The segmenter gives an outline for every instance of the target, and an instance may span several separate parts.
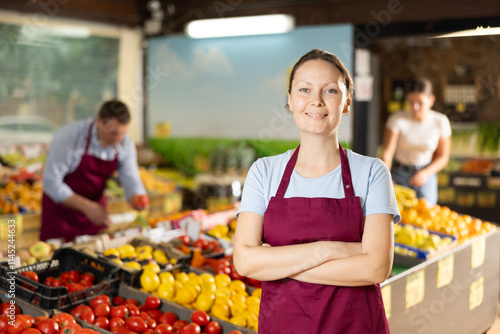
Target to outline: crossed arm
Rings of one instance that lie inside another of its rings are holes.
[[[263,281],[267,281],[288,278],[310,283],[345,286],[358,286],[369,285],[383,282],[388,276],[392,267],[393,253],[393,225],[392,216],[388,214],[374,214],[365,217],[365,227],[362,242],[319,241],[311,243],[273,247],[261,245],[263,226],[263,216],[250,212],[240,212],[238,219],[234,244],[234,263],[239,274]]]

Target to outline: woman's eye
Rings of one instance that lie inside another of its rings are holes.
[[[336,92],[336,90],[334,89],[328,89],[327,88],[326,93],[331,94],[337,93]]]
[[[302,92],[309,92],[309,89],[307,88],[300,88],[299,91]]]

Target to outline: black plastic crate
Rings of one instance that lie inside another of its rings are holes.
[[[0,287],[8,291],[10,283],[6,280],[13,275],[15,279],[16,298],[22,299],[37,305],[46,310],[53,311],[51,310],[58,309],[64,312],[70,311],[73,307],[81,303],[89,301],[95,296],[103,294],[109,294],[118,290],[120,282],[120,268],[108,262],[85,253],[71,248],[61,248],[55,252],[51,260],[38,263],[10,270],[6,262],[0,265],[1,276],[0,279]],[[91,272],[95,275],[95,285],[76,292],[68,293],[67,287],[51,287],[41,283],[47,276],[58,276],[63,272],[77,269],[80,273]],[[21,272],[32,271],[38,274],[40,282],[36,282],[21,275]]]

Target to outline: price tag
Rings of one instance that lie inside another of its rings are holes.
[[[406,282],[406,307],[407,309],[419,303],[424,300],[425,286],[425,274],[423,270],[421,270],[408,276]]]
[[[391,285],[387,285],[383,287],[382,286],[381,291],[382,297],[386,315],[386,316],[388,320],[391,316],[391,298],[392,292]]]
[[[480,266],[484,263],[485,257],[485,238],[480,238],[480,239],[473,243],[472,242],[471,249],[471,268],[476,268]]]
[[[454,254],[452,254],[438,261],[437,280],[437,288],[440,288],[452,282],[454,273]]]
[[[482,276],[476,280],[472,282],[470,286],[469,305],[469,309],[472,310],[477,307],[482,303],[484,295],[484,277]]]

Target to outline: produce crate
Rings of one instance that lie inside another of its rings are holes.
[[[97,295],[104,294],[108,294],[118,289],[120,281],[120,269],[114,265],[108,262],[71,248],[61,248],[55,252],[51,260],[13,269],[8,268],[7,262],[0,265],[1,276],[0,279],[0,287],[7,290],[9,289],[9,283],[7,277],[15,276],[15,291],[17,297],[37,305],[46,310],[50,311],[57,309],[66,312],[76,305],[88,301]],[[60,273],[72,270],[77,270],[81,273],[86,272],[93,272],[96,284],[83,290],[71,293],[64,287],[50,287],[41,283],[47,276],[58,276]],[[40,282],[36,282],[21,275],[21,272],[33,271],[38,274]]]
[[[167,245],[153,243],[147,239],[140,237],[136,237],[131,240],[127,238],[122,240],[127,241],[122,244],[129,244],[135,247],[140,246],[148,245],[153,247],[153,249],[159,249],[164,251],[166,255],[169,259],[176,259],[177,261],[176,265],[171,265],[164,269],[171,270],[169,269],[178,268],[189,263],[190,263],[192,255],[183,253],[176,249]],[[139,270],[124,266],[120,266],[121,270],[121,281],[126,284],[133,286],[138,286],[140,280],[140,276],[144,270]],[[108,263],[116,265],[110,259],[103,256],[99,254],[99,258]],[[116,245],[113,247],[118,247],[122,245]]]
[[[457,238],[455,236],[443,233],[430,230],[426,230],[431,234],[437,235],[441,238],[449,238],[453,241],[445,247],[439,249],[434,251],[425,250],[400,243],[394,242],[394,263],[395,264],[407,267],[412,267],[437,256],[457,246],[458,244]],[[413,225],[404,223],[399,223],[401,226],[408,225],[414,226],[416,228],[424,228]]]

